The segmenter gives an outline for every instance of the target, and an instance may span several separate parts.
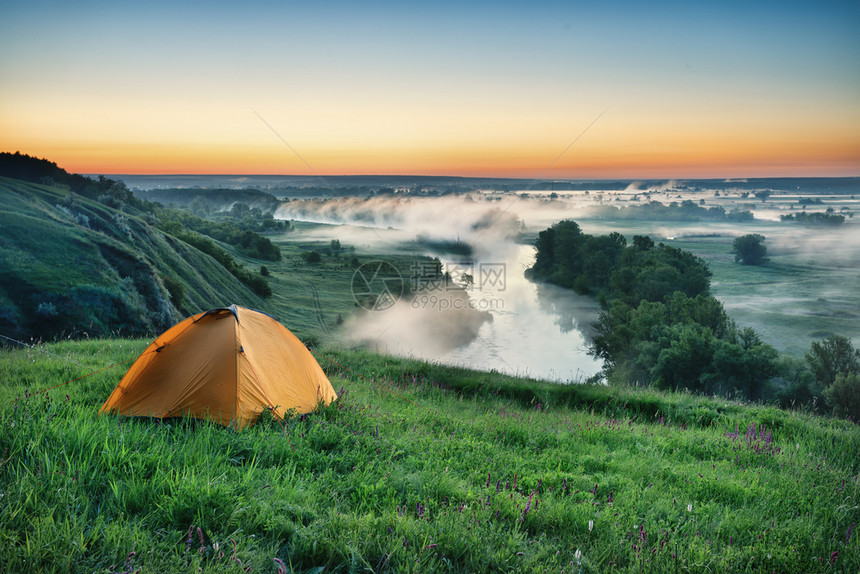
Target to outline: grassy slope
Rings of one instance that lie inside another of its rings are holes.
[[[320,250],[328,245],[328,241],[302,241],[301,230],[305,227],[317,227],[312,224],[299,224],[295,232],[267,236],[281,249],[282,262],[270,262],[250,259],[240,254],[236,254],[236,259],[252,269],[265,265],[270,271],[269,281],[274,293],[265,304],[265,309],[286,325],[302,340],[318,340],[326,338],[336,327],[338,315],[344,319],[356,310],[351,292],[351,284],[354,271],[348,264],[350,257],[325,257],[320,264],[310,265],[301,260],[301,253],[313,250]],[[318,313],[315,298],[320,307]]]
[[[147,341],[95,340],[48,345],[39,348],[83,366],[34,350],[0,350],[0,562],[10,571],[108,571],[113,564],[117,570],[232,572],[275,572],[275,557],[299,571],[508,571],[856,572],[860,566],[860,532],[846,533],[860,518],[860,429],[846,422],[680,394],[583,386],[563,386],[352,351],[324,351],[317,354],[342,398],[333,406],[285,425],[268,420],[242,433],[195,421],[160,422],[97,416],[98,408],[124,369],[117,367],[35,397],[13,399],[135,356]],[[770,438],[746,439],[743,432],[752,424],[766,425]]]
[[[300,257],[302,252],[327,248],[329,241],[308,241],[301,239],[301,231],[322,226],[297,223],[298,232],[268,236],[282,249],[283,261],[275,262],[252,259],[236,251],[234,247],[219,242],[241,264],[256,272],[264,265],[270,270],[269,282],[275,294],[266,300],[257,296],[208,256],[152,227],[143,220],[77,195],[71,208],[67,191],[0,177],[0,333],[15,337],[71,335],[103,336],[114,333],[155,336],[181,318],[206,309],[235,303],[259,309],[275,316],[304,340],[325,340],[336,330],[339,316],[344,320],[357,309],[351,291],[354,269],[348,264],[354,254],[346,249],[339,257],[325,256],[322,264],[308,265]],[[167,276],[182,285],[186,295],[176,309],[163,285]],[[403,269],[404,277],[414,256],[393,254],[385,258]],[[38,311],[40,304],[52,303],[58,315]],[[357,254],[362,264],[372,257]]]
[[[153,228],[141,219],[78,196],[70,208],[68,191],[0,177],[0,268],[4,269],[0,283],[0,302],[3,306],[0,322],[4,333],[22,336],[34,334],[56,335],[56,323],[71,332],[101,335],[126,327],[125,333],[156,333],[168,327],[184,315],[232,302],[259,307],[261,300],[207,255]],[[164,277],[171,277],[185,288],[185,299],[176,310],[163,285]],[[40,303],[53,303],[58,315],[37,312]]]

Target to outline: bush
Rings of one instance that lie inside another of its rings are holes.
[[[170,276],[163,276],[162,281],[168,293],[173,304],[178,308],[182,305],[185,299],[185,289],[183,284],[178,280]]]
[[[767,250],[764,245],[765,237],[759,234],[748,234],[737,238],[733,241],[732,251],[734,254],[736,263],[739,261],[746,265],[759,265],[765,263],[770,260],[767,256]]]
[[[854,373],[840,373],[836,378],[834,383],[824,390],[824,396],[836,416],[848,418],[856,422],[860,421],[860,374]]]
[[[301,254],[302,259],[309,264],[317,264],[322,261],[322,257],[320,253],[316,251],[306,252]]]
[[[805,357],[817,381],[826,387],[833,384],[840,373],[860,373],[860,350],[854,348],[850,340],[846,337],[838,335],[833,335],[820,342],[813,342]]]

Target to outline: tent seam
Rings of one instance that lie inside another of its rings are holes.
[[[234,342],[237,347],[235,355],[236,365],[236,370],[234,379],[235,383],[234,414],[234,418],[236,418],[240,428],[241,428],[241,416],[239,412],[237,412],[240,408],[239,396],[240,380],[240,368],[241,358],[244,354],[244,350],[240,339],[238,312],[232,314],[236,320],[234,330],[235,328],[235,333]]]

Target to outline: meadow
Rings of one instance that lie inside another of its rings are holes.
[[[855,220],[848,222],[840,229],[801,226],[769,221],[750,223],[721,224],[602,221],[578,220],[584,229],[592,233],[621,232],[629,238],[635,234],[645,234],[667,244],[693,253],[707,262],[712,273],[711,293],[723,303],[728,314],[741,325],[751,327],[767,342],[783,353],[801,357],[809,349],[810,343],[834,334],[860,340],[860,291],[852,287],[860,280],[857,251],[860,228]],[[764,234],[770,262],[759,266],[738,264],[734,261],[731,250],[734,238],[749,233]]]
[[[167,238],[142,222],[78,197],[102,231],[70,225],[55,189],[6,182],[11,189],[46,197],[45,204],[8,205],[8,223],[20,220],[21,210],[57,230],[61,222],[73,235],[42,233],[34,245],[45,247],[29,260],[9,251],[5,261],[38,287],[67,288],[68,270],[101,269],[95,246],[133,238],[134,249],[115,247],[123,253],[146,253],[155,275],[179,274],[189,309],[213,300],[252,305],[277,317],[312,348],[341,397],[318,412],[281,422],[268,417],[241,433],[206,422],[98,416],[98,408],[150,339],[89,338],[92,334],[74,332],[78,340],[0,347],[0,563],[9,572],[857,572],[860,570],[860,431],[855,423],[790,410],[649,388],[563,385],[488,371],[476,371],[356,349],[345,338],[359,303],[352,295],[355,266],[379,259],[392,263],[406,277],[428,246],[412,231],[292,222],[290,231],[265,235],[280,248],[281,261],[259,260],[233,246],[215,241],[247,270],[263,272],[274,294],[260,299],[227,272],[188,248],[181,259],[168,259]],[[835,332],[856,337],[857,293],[845,287],[857,276],[851,229],[839,236],[830,230],[798,233],[796,228],[758,222],[771,241],[771,262],[755,269],[732,262],[729,250],[733,236],[753,228],[729,224],[706,229],[699,223],[584,220],[584,228],[643,232],[704,257],[714,272],[713,292],[741,325],[752,325],[767,341],[799,357],[811,341]],[[516,199],[498,213],[460,201],[439,202],[429,223],[438,238],[473,239],[476,247],[500,241],[480,225],[528,204]],[[785,239],[831,237],[824,249],[794,249]],[[60,245],[82,246],[73,269]],[[141,228],[126,233],[109,225],[130,221]],[[190,262],[206,279],[191,282]],[[104,277],[106,289],[116,291],[116,276]]]
[[[679,237],[669,244],[694,253],[707,261],[713,274],[712,293],[723,302],[728,313],[741,324],[751,327],[781,352],[800,357],[808,350],[811,342],[835,334],[860,340],[860,292],[852,287],[860,278],[857,265],[849,257],[856,257],[853,244],[838,241],[845,234],[835,234],[826,244],[813,251],[784,248],[784,238],[790,234],[812,236],[809,230],[786,229],[784,225],[761,226],[770,237],[769,262],[761,266],[746,266],[734,262],[731,253],[731,243],[741,230],[715,236]],[[825,240],[828,232],[816,230]],[[857,237],[856,224],[851,232]]]
[[[62,342],[0,350],[0,561],[9,572],[567,572],[857,572],[860,567],[860,429],[849,422],[719,399],[642,389],[548,383],[351,350],[318,349],[314,352],[341,397],[327,408],[280,423],[269,417],[241,433],[199,420],[150,420],[98,415],[98,409],[128,365],[147,344],[145,340],[104,339]]]

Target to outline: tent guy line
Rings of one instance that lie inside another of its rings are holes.
[[[113,368],[120,365],[126,364],[135,360],[135,358],[131,358],[124,361],[119,362],[75,378],[41,390],[30,394],[27,396],[35,396],[61,387],[66,385],[83,379],[99,373]],[[16,402],[20,399],[16,399],[12,402]]]
[[[64,357],[50,352],[44,349],[38,347],[2,334],[0,334],[0,338],[16,343],[20,345],[46,354],[55,357],[84,368],[92,368],[66,357]]]

